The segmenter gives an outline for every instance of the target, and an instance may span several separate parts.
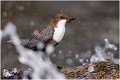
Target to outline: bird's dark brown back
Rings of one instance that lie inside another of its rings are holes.
[[[46,29],[42,31],[39,35],[36,36],[36,35],[29,39],[23,40],[22,39],[21,44],[25,47],[33,50],[36,51],[38,50],[37,45],[39,42],[43,43],[45,46],[49,44],[50,44],[50,42],[54,45],[56,45],[54,41],[52,41],[53,36],[54,32],[54,28],[46,28]]]

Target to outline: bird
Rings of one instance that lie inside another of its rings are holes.
[[[66,23],[69,23],[73,21],[74,19],[75,21],[77,17],[70,17],[66,14],[62,12],[60,13],[59,13],[54,16],[53,16],[48,25],[47,28],[40,32],[35,32],[38,34],[36,34],[32,37],[28,39],[22,40],[21,41],[21,45],[27,48],[31,49],[35,51],[42,50],[40,51],[45,51],[47,45],[50,44],[54,46],[54,47],[58,45],[62,40],[64,36],[65,32],[65,27]],[[38,49],[37,44],[40,42],[44,44],[44,48],[42,49]]]

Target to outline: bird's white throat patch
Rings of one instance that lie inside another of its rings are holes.
[[[54,28],[55,30],[53,37],[53,40],[57,41],[55,42],[60,42],[62,40],[65,33],[65,28],[66,20],[64,19],[65,20],[60,20],[57,25],[58,26]]]

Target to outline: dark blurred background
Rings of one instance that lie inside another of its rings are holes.
[[[28,38],[32,35],[34,30],[38,30],[41,31],[46,28],[52,16],[62,11],[67,14],[71,16],[74,16],[78,18],[77,20],[71,23],[66,25],[66,33],[61,43],[55,48],[55,52],[51,55],[51,59],[55,64],[60,65],[65,67],[72,66],[77,66],[81,64],[78,60],[80,59],[89,58],[94,52],[94,47],[99,43],[102,47],[104,44],[104,39],[107,38],[110,42],[114,44],[118,47],[119,41],[118,36],[119,38],[119,2],[117,1],[31,1],[33,2],[27,1],[20,1],[16,2],[12,1],[2,1],[1,4],[1,28],[4,29],[5,25],[9,22],[11,22],[16,25],[18,34],[19,35],[21,39]],[[15,67],[20,68],[18,69],[23,69],[24,67],[23,65],[19,63],[18,58],[18,54],[15,49],[14,45],[11,44],[6,42],[10,38],[4,38],[3,40],[2,38],[1,51],[2,63],[2,67],[10,68]],[[117,57],[118,55],[118,50],[114,52]],[[80,57],[77,59],[74,57]]]

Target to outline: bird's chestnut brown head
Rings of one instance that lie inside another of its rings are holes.
[[[54,16],[53,17],[48,26],[49,27],[56,27],[56,24],[61,20],[66,20],[66,22],[70,22],[76,19],[76,17],[70,17],[66,14],[61,12],[61,13],[58,14]]]
[[[59,20],[65,19],[68,20],[69,18],[69,16],[68,15],[63,13],[60,13],[55,16],[53,17]]]

